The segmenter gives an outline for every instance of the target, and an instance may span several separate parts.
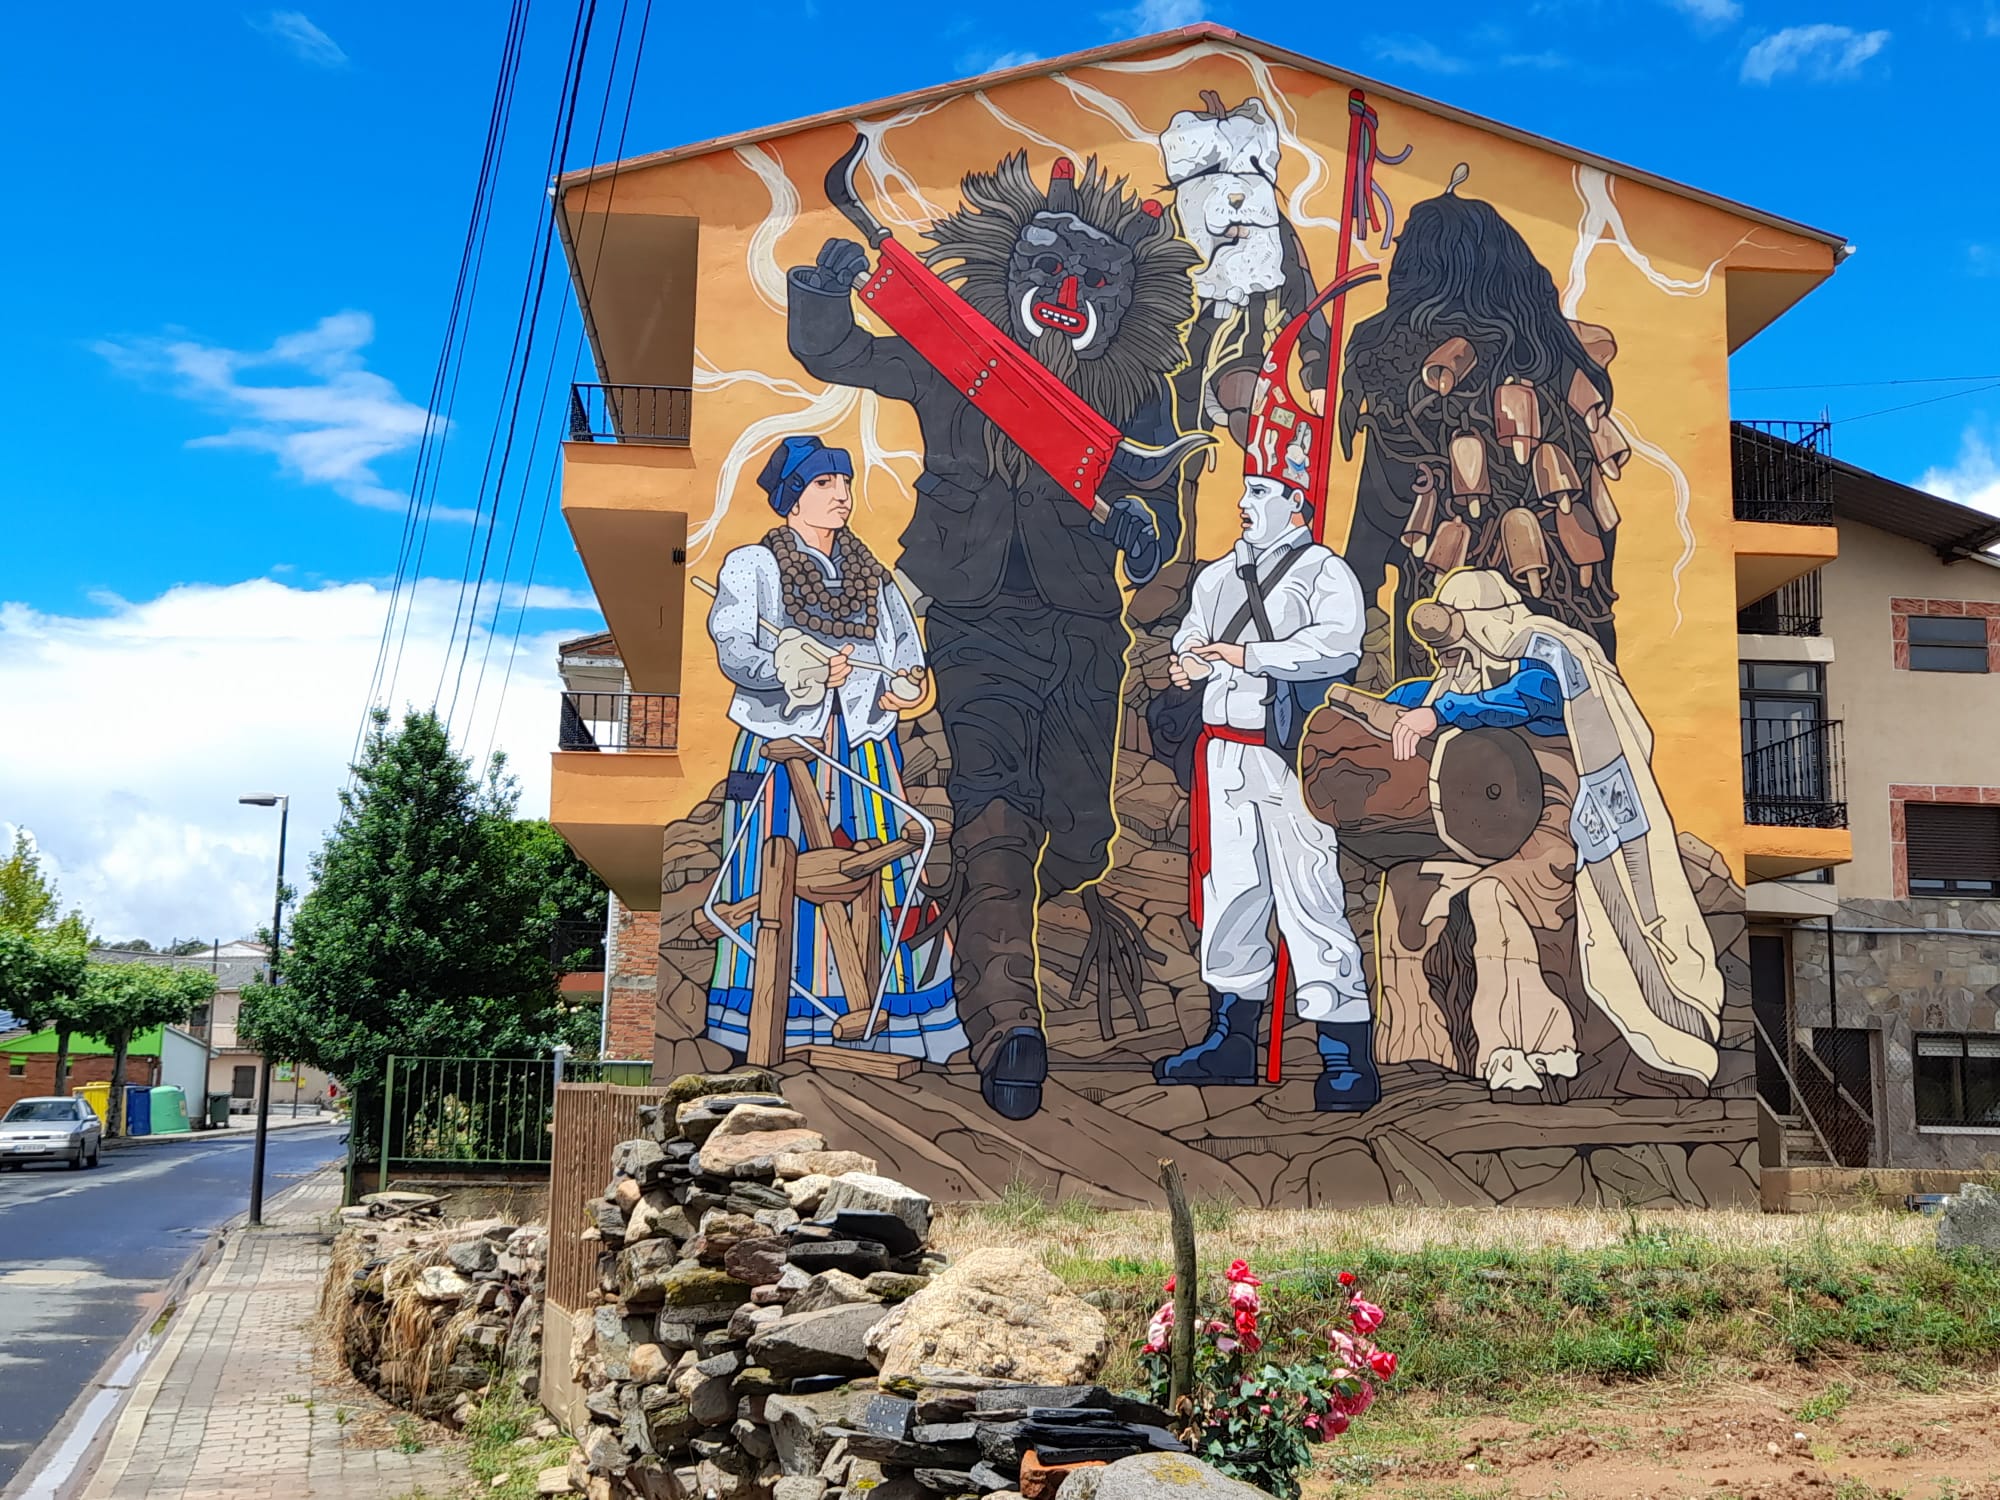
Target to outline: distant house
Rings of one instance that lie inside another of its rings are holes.
[[[213,945],[209,950],[182,956],[119,950],[94,950],[91,957],[97,961],[158,963],[206,970],[216,978],[217,992],[211,1005],[197,1008],[184,1029],[208,1048],[206,1074],[189,1093],[191,1104],[199,1093],[228,1093],[234,1112],[254,1110],[262,1054],[238,1036],[242,988],[264,973],[269,951],[267,945],[244,939]],[[274,1066],[273,1103],[281,1106],[295,1097],[303,1104],[327,1101],[332,1091],[328,1075],[315,1068],[294,1069],[281,1061]]]

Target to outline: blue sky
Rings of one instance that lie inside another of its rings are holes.
[[[0,690],[13,698],[0,739],[0,821],[34,827],[75,895],[113,927],[225,935],[255,920],[269,818],[233,807],[238,782],[291,782],[311,844],[327,816],[359,711],[477,164],[504,21],[502,4],[132,5],[29,8],[12,17],[0,80],[0,148],[18,167],[13,232],[0,239],[0,273],[12,288],[0,393],[9,457],[0,566]],[[2000,389],[1933,401],[1966,385],[1848,386],[1853,382],[2000,374],[2000,215],[1986,177],[1986,109],[2000,52],[2000,6],[1803,0],[1450,0],[1420,9],[1155,0],[1132,10],[814,4],[655,8],[627,151],[655,149],[1202,18],[1848,236],[1859,251],[1834,279],[1734,360],[1739,416],[1833,416],[1842,457],[2000,508],[1993,457]],[[556,0],[539,0],[467,373],[439,491],[440,505],[471,507],[538,206],[548,125],[572,17]],[[522,624],[524,653],[503,705],[489,683],[468,746],[512,746],[532,811],[546,775],[548,644],[591,623],[581,572],[558,520],[551,525]],[[470,527],[435,526],[406,693],[424,700],[436,679]],[[89,712],[107,682],[134,695],[119,737],[48,732]],[[569,160],[589,158],[603,79],[594,70]],[[522,599],[514,592],[499,615],[498,679]],[[594,50],[607,53],[620,7],[600,0]],[[507,499],[527,498],[529,545],[546,469]],[[135,757],[130,718],[156,727],[159,743]],[[537,463],[550,460],[553,421],[533,423]],[[568,341],[556,353],[558,387],[574,358]]]

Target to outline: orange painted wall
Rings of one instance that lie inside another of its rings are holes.
[[[1616,413],[1637,451],[1612,493],[1623,516],[1617,558],[1619,666],[1655,730],[1654,769],[1678,824],[1719,848],[1741,878],[1743,853],[1725,319],[1730,265],[1825,275],[1833,266],[1829,247],[1628,178],[1604,183],[1597,199],[1623,227],[1589,218],[1594,170],[1551,151],[1410,105],[1378,98],[1383,151],[1415,147],[1406,162],[1377,172],[1398,213],[1442,191],[1460,162],[1471,169],[1461,193],[1490,200],[1521,233],[1571,301],[1571,316],[1610,328],[1617,338]],[[909,408],[837,389],[824,397],[786,351],[783,272],[811,261],[825,238],[855,234],[825,202],[820,181],[854,132],[839,123],[629,172],[571,190],[571,215],[611,203],[619,213],[690,215],[700,218],[694,428],[685,466],[659,476],[658,506],[688,513],[690,569],[710,578],[727,550],[761,537],[773,520],[752,480],[772,442],[790,431],[816,431],[855,454],[859,500],[852,525],[886,559],[909,515],[920,444]],[[1290,132],[1279,186],[1321,281],[1332,273],[1348,87],[1210,39],[1053,76],[1018,79],[871,123],[880,146],[861,188],[877,215],[914,247],[924,224],[957,204],[959,177],[1024,147],[1039,177],[1058,154],[1097,157],[1149,193],[1163,180],[1157,136],[1176,110],[1198,107],[1200,90],[1215,89],[1229,105],[1255,93],[1281,108]],[[705,597],[687,590],[681,738],[685,801],[692,805],[721,777],[734,733],[725,720],[728,690],[705,646]],[[1217,557],[1235,536],[1233,476],[1241,454],[1225,442],[1204,493],[1198,556]],[[1326,540],[1339,547],[1356,478],[1336,452]],[[1380,282],[1351,298],[1348,328],[1382,306]]]

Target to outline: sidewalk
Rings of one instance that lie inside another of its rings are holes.
[[[355,1446],[338,1414],[344,1402],[349,1414],[376,1399],[346,1388],[337,1394],[314,1379],[317,1298],[328,1261],[327,1229],[340,1197],[340,1176],[326,1170],[274,1201],[262,1230],[233,1230],[215,1268],[171,1323],[168,1337],[140,1378],[79,1500],[391,1500],[419,1489],[445,1496],[461,1488],[463,1476],[457,1454],[442,1449],[414,1453]]]

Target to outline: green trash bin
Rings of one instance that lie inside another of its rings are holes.
[[[229,1123],[231,1096],[228,1091],[207,1093],[206,1101],[207,1105],[206,1122],[210,1128],[226,1128]]]

